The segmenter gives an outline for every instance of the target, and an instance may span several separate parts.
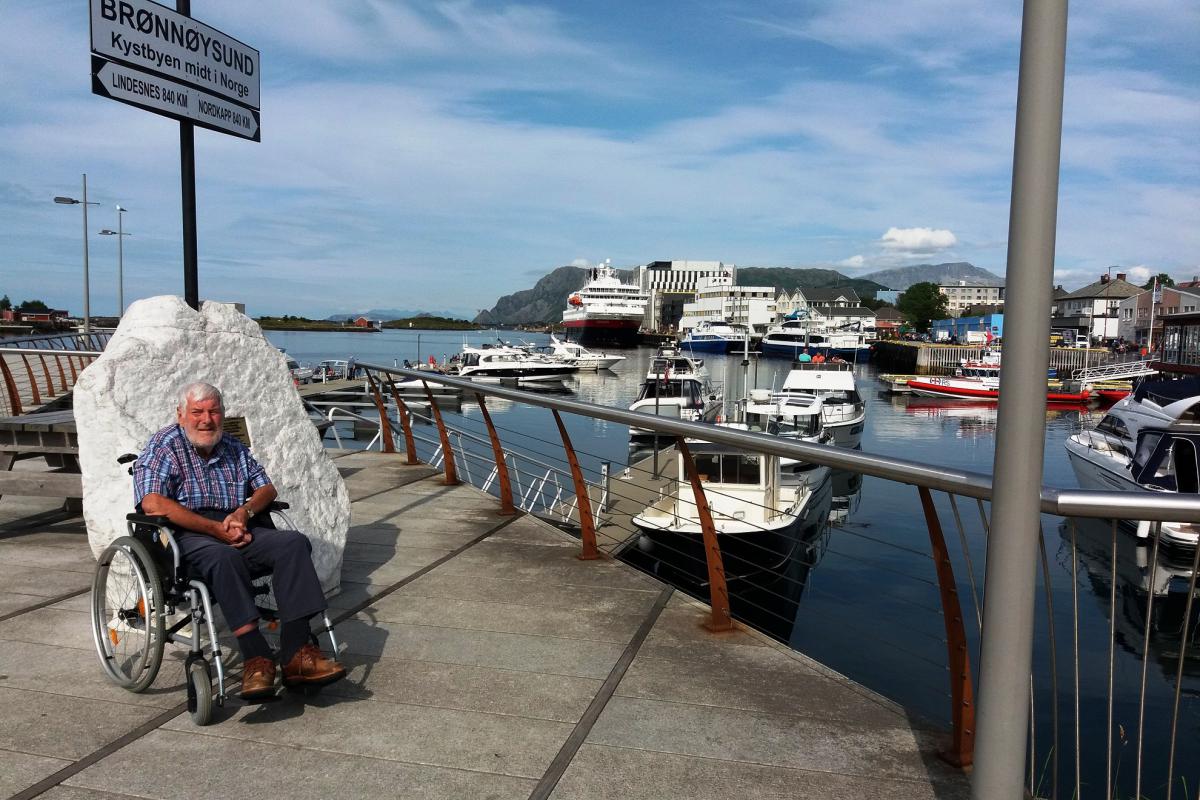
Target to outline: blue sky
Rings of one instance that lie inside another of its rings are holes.
[[[1010,0],[859,0],[855,2],[570,2],[193,0],[193,16],[261,50],[263,141],[256,143],[196,130],[201,297],[244,301],[250,315],[348,313],[373,307],[449,309],[470,315],[558,266],[610,259],[618,267],[671,258],[710,259],[746,266],[832,266],[852,275],[904,264],[961,260],[1004,273],[1021,4]],[[92,314],[116,313],[116,242],[93,234],[116,223],[114,204],[126,206],[126,298],[182,292],[177,123],[91,94],[86,0],[4,2],[0,78],[0,294],[82,310],[80,208],[54,205],[53,195],[79,195],[81,173],[88,173],[91,239]],[[1187,278],[1200,272],[1200,8],[1194,0],[1092,0],[1071,5],[1056,279],[1073,289],[1115,264]]]

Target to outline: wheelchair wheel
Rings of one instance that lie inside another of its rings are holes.
[[[165,644],[163,584],[158,569],[146,548],[132,537],[124,536],[115,540],[100,556],[92,588],[92,632],[97,651],[106,674],[116,683],[132,692],[142,692],[153,682],[160,666]]]
[[[188,708],[192,721],[198,726],[205,726],[211,721],[214,701],[211,674],[206,660],[200,659],[192,662],[188,668],[189,693],[188,700]]]

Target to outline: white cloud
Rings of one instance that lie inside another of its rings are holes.
[[[1135,266],[1125,270],[1126,277],[1126,281],[1135,285],[1141,286],[1150,280],[1152,276],[1157,275],[1158,271],[1146,266]]]
[[[889,250],[927,253],[946,249],[954,246],[958,241],[956,237],[951,231],[944,229],[934,229],[922,227],[910,228],[901,228],[891,227],[880,239],[881,246]]]
[[[838,265],[849,268],[860,268],[864,266],[866,262],[862,255],[855,255],[838,262]]]

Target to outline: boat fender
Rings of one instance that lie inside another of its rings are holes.
[[[723,422],[722,416],[723,415],[719,414],[716,417],[716,423],[719,424]]]

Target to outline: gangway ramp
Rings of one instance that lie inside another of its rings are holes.
[[[1073,379],[1086,382],[1091,382],[1103,380],[1112,380],[1129,379],[1157,374],[1157,370],[1151,368],[1151,360],[1138,360],[1140,361],[1112,363],[1076,370],[1073,374]]]

